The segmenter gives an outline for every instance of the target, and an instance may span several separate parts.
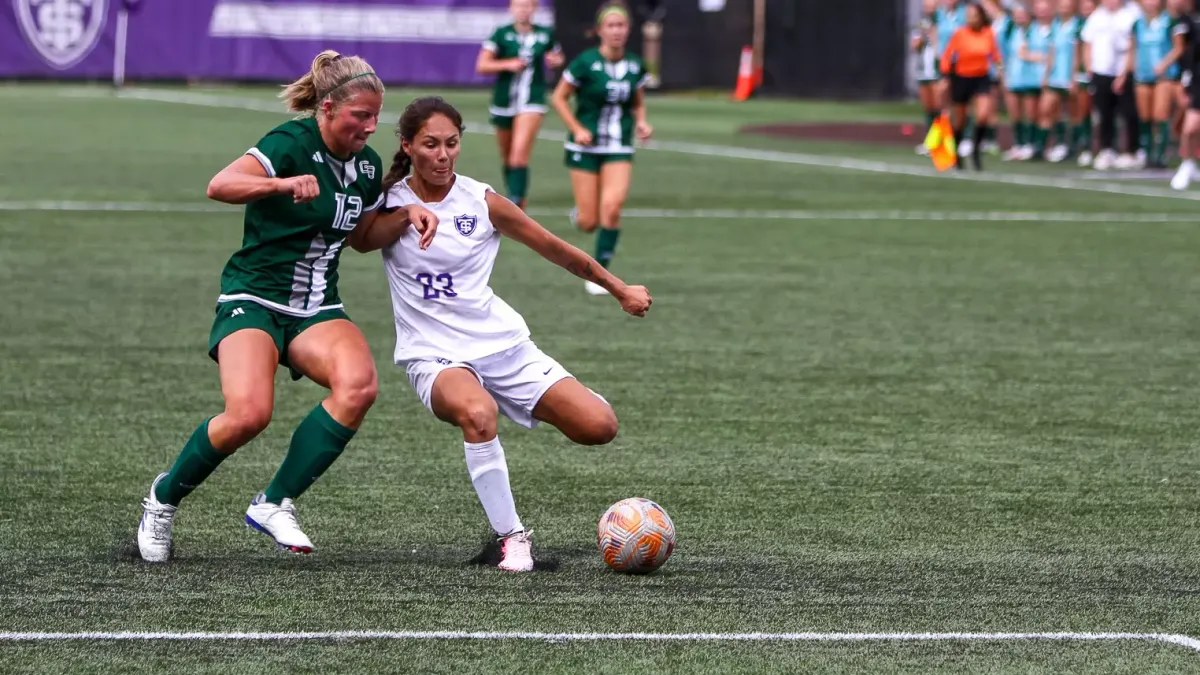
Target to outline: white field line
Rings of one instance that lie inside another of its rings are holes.
[[[1056,212],[858,210],[749,210],[727,209],[659,209],[635,208],[622,211],[623,218],[706,220],[815,220],[868,221],[1039,222],[1098,223],[1199,223],[1200,216],[1182,213],[1150,213],[1140,212],[1118,213]],[[0,211],[131,212],[166,213],[237,213],[241,208],[215,203],[132,202],[31,200],[27,201],[0,201]],[[536,217],[566,217],[567,209],[531,208],[529,214]]]
[[[37,632],[0,632],[0,641],[153,641],[164,640],[199,641],[240,640],[244,641],[347,640],[522,640],[556,642],[595,641],[651,641],[696,642],[727,641],[756,642],[784,641],[797,642],[853,642],[876,641],[905,642],[954,641],[1153,641],[1180,645],[1200,652],[1200,641],[1185,635],[1154,633],[1055,632],[974,633],[970,632],[920,633],[831,633],[809,632],[781,633],[606,633],[463,631],[325,631],[321,632],[77,632],[73,633]]]
[[[1028,187],[1052,188],[1101,193],[1200,201],[1200,193],[1092,180],[1078,180],[1056,177],[990,172],[939,172],[932,168],[917,165],[809,154],[750,149],[741,147],[669,141],[651,141],[644,149],[720,158],[801,165],[825,169],[838,169],[865,172],[1013,185]],[[255,98],[133,88],[119,91],[116,96],[120,98],[285,114],[281,104]],[[89,91],[64,91],[61,96],[94,98],[102,95]],[[484,124],[473,123],[468,125],[468,132],[492,134],[491,128]],[[542,132],[538,138],[562,142],[564,135],[557,132]]]

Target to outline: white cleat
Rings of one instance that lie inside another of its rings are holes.
[[[521,531],[501,538],[501,548],[502,558],[497,567],[502,570],[516,572],[529,572],[534,570],[534,563],[531,550],[531,539],[532,531]]]
[[[1116,170],[1132,170],[1142,168],[1134,154],[1123,153],[1117,157],[1113,165]]]
[[[1003,153],[1001,157],[1002,161],[1014,161],[1019,160],[1022,152],[1022,146],[1013,146]]]
[[[1083,150],[1078,157],[1077,163],[1079,167],[1084,168],[1091,167],[1093,160],[1093,153],[1088,150]]]
[[[1102,150],[1097,154],[1093,164],[1093,168],[1100,171],[1106,171],[1114,167],[1116,156],[1112,150]]]
[[[958,151],[959,156],[964,158],[969,157],[972,155],[974,148],[973,140],[969,139],[965,139],[959,144]]]
[[[246,512],[245,521],[248,526],[272,537],[280,548],[296,553],[311,553],[314,549],[312,542],[300,529],[296,516],[296,510],[292,499],[286,498],[278,505],[265,501],[265,493],[259,493],[254,499]]]
[[[1194,161],[1189,159],[1183,161],[1170,183],[1171,187],[1176,190],[1186,190],[1190,185],[1191,180],[1195,176],[1196,168]]]
[[[914,150],[917,155],[922,156],[929,156],[930,152],[929,148],[923,143],[916,145]]]
[[[596,296],[609,295],[609,291],[608,291],[599,285],[591,281],[585,281],[585,290],[590,295]]]
[[[1069,154],[1069,148],[1063,144],[1058,144],[1049,150],[1046,155],[1047,160],[1052,163],[1059,163],[1065,160]]]
[[[166,562],[171,557],[173,519],[177,511],[177,507],[159,502],[155,494],[156,485],[166,477],[168,473],[161,473],[153,482],[148,495],[143,502],[144,512],[139,525],[137,537],[139,550],[142,559],[147,562]]]

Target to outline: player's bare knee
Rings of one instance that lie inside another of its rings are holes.
[[[604,445],[610,443],[616,438],[619,428],[617,419],[611,408],[588,416],[574,431],[572,440],[582,445]]]
[[[273,413],[271,402],[245,400],[243,401],[232,401],[227,403],[225,414],[228,433],[235,448],[243,445],[256,437],[266,429],[271,421]]]
[[[614,204],[606,204],[601,206],[601,220],[604,225],[611,228],[619,226],[620,222],[621,212],[623,205],[621,202]]]
[[[376,400],[378,393],[378,383],[375,371],[372,367],[369,371],[364,371],[335,384],[332,391],[332,395],[343,407],[361,414],[369,410]]]
[[[498,407],[492,398],[468,402],[456,414],[456,422],[463,431],[465,437],[471,442],[482,442],[490,440],[497,435],[497,425]]]
[[[576,224],[579,229],[585,232],[592,232],[597,229],[599,222],[597,216],[593,213],[585,213],[581,209],[576,218]]]

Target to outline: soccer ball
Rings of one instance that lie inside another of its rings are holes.
[[[601,518],[598,525],[597,540],[600,552],[605,562],[615,570],[631,573],[646,573],[657,569],[663,565],[673,552],[675,541],[674,525],[665,510],[653,501],[642,498],[628,498],[613,504]]]

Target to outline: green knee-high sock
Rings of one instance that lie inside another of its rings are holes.
[[[997,138],[997,131],[994,125],[988,124],[984,129],[983,138],[984,142],[995,143]]]
[[[1090,151],[1092,150],[1094,139],[1094,129],[1092,116],[1089,114],[1084,117],[1082,127],[1083,125],[1083,149]]]
[[[1049,128],[1040,126],[1036,126],[1034,132],[1034,144],[1036,156],[1041,157],[1044,153],[1044,152],[1049,134]]]
[[[975,121],[974,116],[968,116],[966,122],[963,133],[964,133],[963,138],[965,139],[969,138],[974,139]]]
[[[1167,154],[1171,141],[1170,123],[1166,121],[1160,121],[1155,124],[1156,130],[1157,142],[1151,155],[1156,163],[1160,165],[1165,163]]]
[[[295,499],[305,492],[335,461],[355,434],[355,430],[342,425],[331,417],[322,404],[318,404],[301,422],[294,432],[288,452],[265,492],[266,501],[279,505],[284,498]]]
[[[1067,123],[1063,120],[1059,120],[1054,123],[1053,130],[1058,145],[1069,146],[1071,142],[1067,135]]]
[[[174,506],[178,506],[180,502],[206,479],[229,454],[219,452],[213,446],[208,435],[209,420],[205,420],[194,431],[184,446],[166,477],[156,485],[155,496],[160,502]]]
[[[611,228],[601,225],[597,232],[596,245],[596,253],[595,258],[603,267],[608,268],[614,255],[620,233],[619,229]]]
[[[1027,123],[1023,120],[1017,120],[1014,125],[1014,137],[1013,146],[1023,146],[1028,144],[1029,140],[1027,136]]]
[[[1149,150],[1152,148],[1153,140],[1151,133],[1152,127],[1151,122],[1146,120],[1141,120],[1139,123],[1138,133],[1139,131],[1139,145],[1138,147],[1149,154]]]
[[[506,182],[508,189],[508,198],[515,203],[519,204],[523,202],[527,194],[529,174],[529,168],[526,166],[513,166],[508,168],[508,179]]]

